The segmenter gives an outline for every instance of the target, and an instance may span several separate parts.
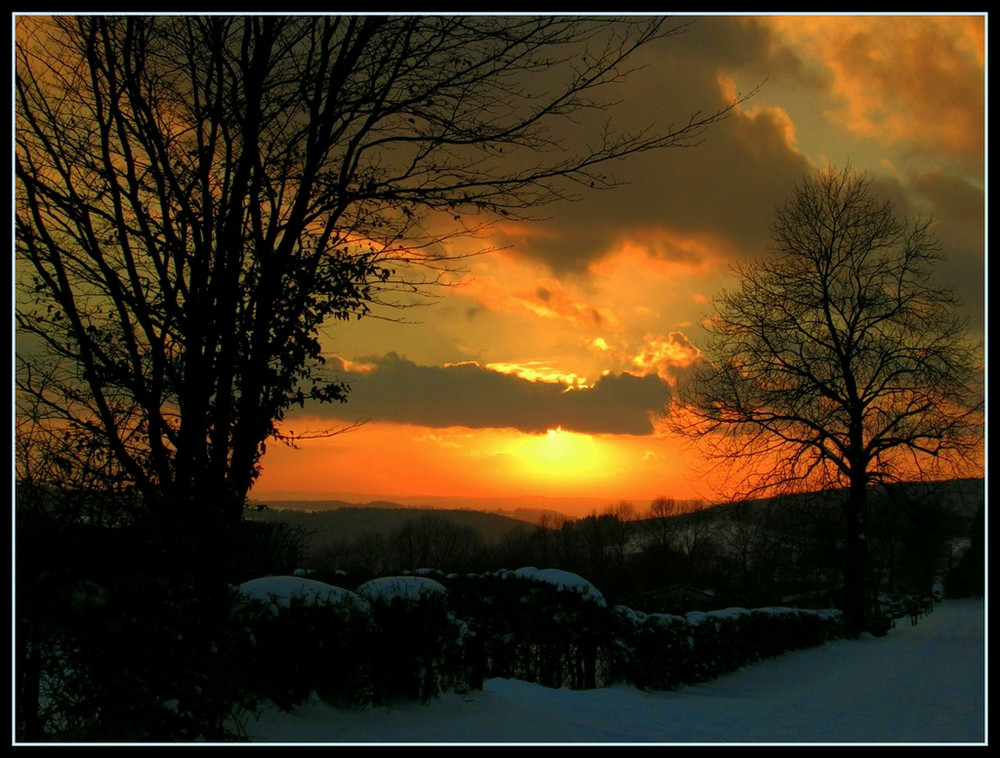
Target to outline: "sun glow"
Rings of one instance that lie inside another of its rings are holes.
[[[565,431],[560,427],[547,430],[546,435],[537,441],[529,441],[528,446],[538,449],[531,451],[537,453],[536,461],[544,465],[560,468],[592,465],[596,452],[596,446],[592,437],[584,434],[577,434]]]
[[[497,498],[529,496],[607,499],[608,504],[625,498],[645,503],[660,495],[686,499],[702,496],[685,479],[690,470],[684,452],[667,439],[653,436],[597,435],[574,432],[558,427],[531,434],[509,429],[436,428],[371,422],[342,435],[302,441],[294,448],[272,444],[263,461],[263,473],[254,488],[254,498],[284,500],[339,498],[363,503],[362,494],[370,499],[442,495]],[[296,420],[305,426],[322,427],[323,419]]]
[[[516,466],[516,474],[526,483],[538,489],[543,489],[591,484],[609,477],[618,464],[616,450],[601,442],[599,437],[568,431],[558,427],[543,434],[529,435],[518,435],[510,439],[504,452],[511,456],[511,463]]]

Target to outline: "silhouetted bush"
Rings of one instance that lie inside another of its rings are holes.
[[[668,614],[647,614],[619,605],[615,610],[615,633],[614,656],[616,679],[628,682],[641,689],[654,690],[672,690],[688,682],[689,659],[692,654],[692,640],[688,632],[688,625],[685,617]]]
[[[584,580],[568,572],[540,573],[531,568],[514,572],[508,570],[449,579],[449,600],[458,615],[467,619],[476,651],[469,656],[480,664],[485,676],[521,679],[551,687],[592,688],[606,682],[606,671],[610,671],[611,618],[602,597],[595,591],[581,591]],[[568,580],[560,585],[559,578]]]
[[[241,711],[253,705],[239,674],[250,642],[240,621],[232,615],[232,599],[221,584],[196,586],[185,579],[185,572],[162,566],[158,535],[138,526],[108,526],[47,519],[19,521],[17,536],[16,624],[17,740],[30,742],[161,741],[228,740],[238,738]]]
[[[839,611],[815,611],[783,608],[750,610],[735,608],[704,613],[689,613],[684,616],[641,613],[619,605],[615,610],[617,619],[616,632],[617,671],[624,680],[644,689],[673,689],[681,685],[704,681],[738,669],[761,658],[773,657],[789,650],[819,645],[842,634],[842,617]]]
[[[449,609],[447,591],[440,583],[425,577],[387,577],[367,582],[359,588],[359,593],[371,602],[374,625],[374,636],[367,648],[372,657],[373,690],[376,702],[387,702],[400,697],[426,702],[445,691],[466,690],[468,680],[464,652],[468,628],[464,621],[456,617]]]
[[[244,619],[253,639],[253,650],[245,662],[248,684],[256,696],[270,700],[281,709],[289,710],[314,694],[324,701],[339,708],[369,704],[373,698],[371,647],[377,634],[368,605],[346,597],[336,600],[298,594],[278,601],[246,598],[242,601]]]

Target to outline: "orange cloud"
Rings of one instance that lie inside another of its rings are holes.
[[[370,361],[366,362],[362,361],[355,362],[338,356],[337,359],[342,365],[342,370],[346,372],[350,372],[363,374],[367,374],[376,369],[376,365]]]
[[[457,294],[475,298],[481,305],[491,311],[528,315],[563,324],[576,329],[591,329],[598,327],[614,331],[620,328],[620,319],[616,312],[605,304],[592,302],[585,297],[570,291],[560,279],[541,274],[542,267],[529,265],[509,254],[498,253],[477,265],[456,290]]]
[[[830,75],[831,92],[840,99],[840,106],[828,115],[858,137],[877,140],[885,143],[904,142],[932,149],[942,149],[963,160],[981,162],[985,135],[985,19],[981,16],[846,16],[824,17],[797,16],[769,18],[770,25],[794,48],[799,56],[825,69]]]
[[[673,385],[676,381],[677,369],[684,369],[695,363],[701,356],[700,350],[689,341],[685,335],[679,332],[672,332],[665,337],[657,335],[646,335],[644,346],[631,362],[645,375],[655,373]]]
[[[706,273],[717,267],[721,261],[730,259],[733,252],[730,244],[724,237],[705,231],[689,232],[662,226],[646,226],[630,229],[627,235],[618,240],[615,253],[593,263],[590,268],[592,274],[600,275],[604,271],[619,267],[623,259],[642,259],[642,265],[661,274],[666,272],[692,274]]]
[[[747,153],[757,159],[766,158],[769,152],[786,150],[792,152],[797,151],[797,137],[795,122],[784,108],[772,105],[756,105],[752,99],[748,104],[737,106],[736,113],[743,126],[743,146]],[[740,96],[740,89],[734,80],[725,76],[720,76],[720,90],[724,92],[729,100],[736,101]]]

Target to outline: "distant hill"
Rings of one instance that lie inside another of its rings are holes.
[[[545,499],[518,498],[512,501],[499,498],[421,498],[418,505],[381,500],[361,502],[351,502],[339,499],[323,500],[271,500],[249,501],[248,510],[254,511],[258,508],[265,510],[312,512],[321,512],[349,509],[403,510],[409,512],[431,510],[445,512],[459,512],[464,511],[493,514],[533,524],[546,520],[551,523],[558,523],[570,517],[565,511],[537,506],[522,505],[521,502],[546,504]],[[601,503],[601,507],[608,504],[603,501],[594,501]],[[572,500],[573,505],[578,505],[580,501]]]
[[[914,503],[931,502],[946,508],[959,518],[971,520],[985,502],[985,481],[982,477],[931,482],[919,482],[903,483],[893,486],[894,490]],[[740,504],[767,504],[795,508],[810,507],[812,503],[820,499],[826,500],[836,493],[830,491],[823,492],[780,495],[773,498],[720,504],[706,510],[720,514],[726,510]],[[879,502],[886,496],[886,490],[881,486],[876,485],[871,488],[870,502],[875,503]]]
[[[258,506],[265,506],[267,510],[295,511],[304,512],[321,512],[349,508],[407,509],[412,507],[396,503],[381,501],[377,501],[362,503],[339,500],[268,500],[258,501],[250,500],[249,507],[252,511]]]
[[[418,510],[471,511],[501,515],[534,524],[544,522],[556,526],[565,520],[582,518],[592,513],[599,513],[623,500],[630,500],[640,512],[647,509],[651,501],[631,498],[582,498],[539,496],[480,497],[460,496],[398,496],[389,501],[373,496],[338,493],[327,499],[281,499],[261,498],[250,501],[250,508],[265,504],[271,510],[323,511],[344,508],[368,508]],[[677,500],[682,510],[690,510],[704,501],[698,500]]]
[[[254,521],[286,523],[303,528],[313,545],[334,542],[350,542],[366,534],[375,533],[388,537],[405,523],[429,513],[442,517],[458,525],[475,528],[488,544],[495,544],[515,529],[525,527],[527,521],[502,515],[469,510],[425,509],[403,507],[389,503],[382,503],[357,506],[348,504],[320,509],[302,510],[280,507],[274,502],[274,506],[262,511],[248,510],[246,518]],[[327,504],[334,501],[321,501]]]

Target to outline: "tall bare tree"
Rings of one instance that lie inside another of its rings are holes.
[[[978,347],[971,342],[951,290],[936,280],[935,266],[943,256],[927,222],[912,223],[897,218],[890,203],[876,196],[868,177],[849,170],[827,170],[807,179],[776,214],[773,255],[738,267],[739,285],[716,298],[716,313],[706,322],[709,333],[705,364],[690,385],[678,394],[671,411],[676,429],[701,435],[714,454],[735,466],[744,496],[780,488],[797,490],[843,488],[846,531],[844,538],[845,617],[854,633],[865,628],[867,554],[865,528],[871,484],[982,471],[983,398],[982,365]]]
[[[562,142],[572,117],[604,108],[597,94],[626,75],[629,59],[646,44],[682,31],[684,24],[660,19],[541,17],[324,16],[21,17],[16,26],[16,251],[19,278],[17,324],[26,345],[17,381],[57,434],[69,429],[104,450],[164,524],[198,524],[206,538],[221,548],[237,522],[266,446],[289,408],[306,400],[345,401],[349,387],[322,369],[320,333],[325,324],[367,315],[373,306],[431,283],[454,258],[447,243],[455,236],[475,233],[490,218],[526,216],[533,209],[587,187],[612,188],[611,161],[650,150],[692,144],[731,107],[665,129],[628,134],[600,128]]]

